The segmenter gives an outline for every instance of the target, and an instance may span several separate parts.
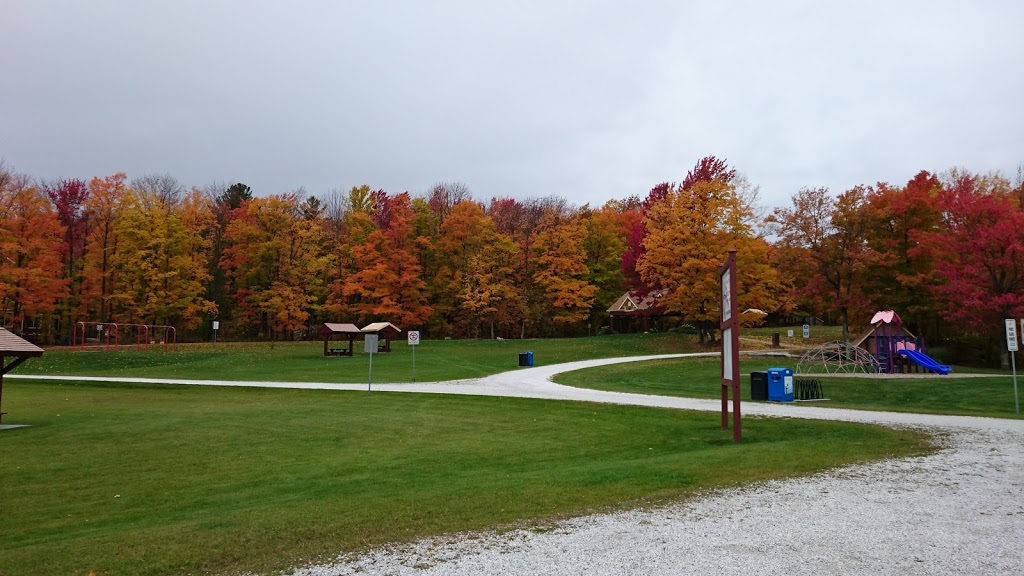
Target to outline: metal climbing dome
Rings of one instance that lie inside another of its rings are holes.
[[[856,347],[845,341],[832,341],[808,350],[800,359],[796,368],[796,374],[819,373],[879,373],[879,362],[875,357],[862,348]]]

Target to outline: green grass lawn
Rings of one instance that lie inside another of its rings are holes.
[[[309,381],[332,382],[366,382],[368,374],[369,355],[362,352],[362,342],[356,342],[356,354],[352,357],[323,357],[322,341],[314,342],[198,344],[179,345],[176,351],[163,352],[157,345],[145,353],[126,346],[117,352],[82,351],[54,348],[18,368],[18,373],[67,375],[159,377],[194,379]],[[479,377],[517,368],[519,352],[533,351],[538,366],[586,359],[699,351],[695,336],[675,334],[633,334],[564,339],[511,340],[425,340],[416,350],[416,381],[435,381]],[[373,378],[375,382],[409,382],[413,379],[412,348],[403,339],[392,343],[392,352],[373,356]]]
[[[953,375],[929,377],[925,379],[845,378],[834,376],[816,377],[821,383],[828,401],[807,403],[812,406],[875,410],[1015,418],[1012,376],[1002,375],[981,378],[957,378]],[[720,362],[718,358],[692,358],[663,360],[615,365],[566,373],[556,376],[555,381],[566,385],[614,391],[701,398],[720,398]],[[745,357],[741,359],[743,400],[748,401],[750,396],[749,372],[773,367],[795,368],[796,359]]]
[[[632,407],[503,398],[300,390],[6,381],[4,395],[9,422],[31,423],[32,427],[0,431],[0,575],[113,574],[166,575],[278,570],[375,545],[456,531],[498,527],[520,522],[540,526],[548,519],[594,510],[684,498],[703,490],[813,472],[849,463],[929,451],[928,439],[917,433],[844,423],[748,418],[744,423],[744,443],[733,445],[730,432],[719,429],[719,415]]]

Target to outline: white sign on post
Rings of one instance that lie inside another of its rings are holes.
[[[802,328],[803,328],[803,338],[807,339],[808,337],[809,339],[809,328],[810,328],[808,324],[804,324]]]
[[[377,352],[378,348],[378,335],[374,334],[366,334],[364,338],[364,352],[369,353],[373,353]]]
[[[216,320],[212,322],[212,329],[214,330],[218,330],[219,328],[219,321],[216,321]]]
[[[417,346],[420,341],[420,335],[419,331],[408,331],[408,345],[413,346]]]
[[[364,351],[370,354],[368,376],[368,392],[372,392],[372,361],[373,355],[378,349],[378,334],[366,334],[364,337]]]
[[[1016,321],[1013,319],[1005,319],[1006,339],[1008,351],[1014,352],[1018,350],[1018,341],[1016,329]]]
[[[721,276],[722,308],[722,322],[728,322],[731,318],[731,300],[730,287],[731,271],[727,268]]]
[[[787,336],[790,338],[794,337],[794,331],[791,329],[787,331]]]

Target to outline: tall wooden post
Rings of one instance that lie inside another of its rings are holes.
[[[739,319],[737,298],[736,249],[730,249],[727,260],[720,269],[721,289],[721,300],[720,329],[722,336],[722,352],[721,356],[722,374],[721,400],[722,404],[722,429],[728,429],[728,396],[731,388],[733,399],[733,439],[737,444],[742,440],[740,396],[739,343]]]

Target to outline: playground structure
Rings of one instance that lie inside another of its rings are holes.
[[[130,346],[134,344],[137,351],[149,350],[150,344],[162,344],[164,352],[169,349],[176,350],[176,330],[175,326],[106,322],[77,322],[74,328],[72,344],[72,349],[81,351],[88,350],[118,351],[124,338],[124,346]],[[96,336],[92,339],[88,335],[90,328],[94,329]]]
[[[864,349],[843,341],[832,341],[813,348],[804,353],[798,362],[795,372],[799,374],[816,373],[838,374],[847,373],[875,373],[879,372],[877,359]]]
[[[924,352],[924,341],[906,328],[897,314],[891,310],[877,312],[870,321],[871,326],[851,342],[838,341],[828,342],[807,351],[798,361],[796,374],[821,373],[879,373],[884,374],[920,372],[924,371],[945,375],[952,371],[951,367],[939,363]]]
[[[853,341],[852,345],[865,350],[877,360],[877,373],[906,373],[926,371],[944,375],[948,374],[952,371],[949,366],[940,364],[926,354],[923,338],[916,336],[905,327],[900,317],[893,310],[877,311],[870,322],[871,326]]]

